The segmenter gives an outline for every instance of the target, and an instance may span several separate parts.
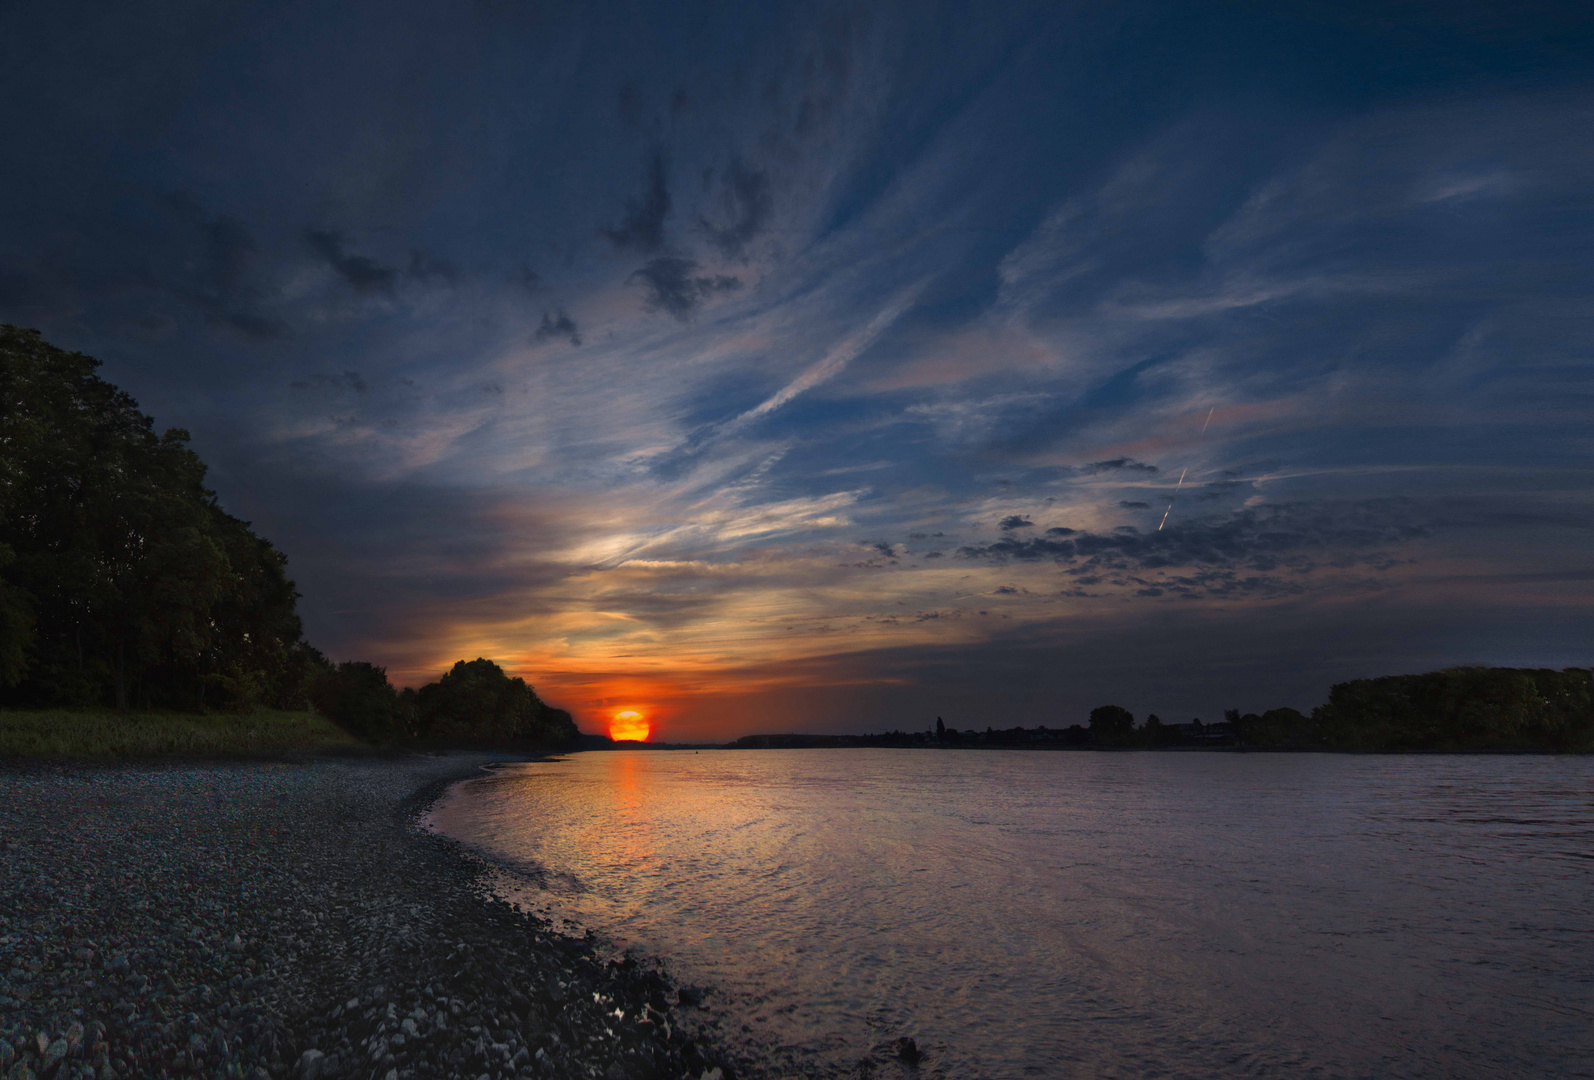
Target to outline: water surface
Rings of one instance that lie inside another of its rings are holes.
[[[907,1034],[926,1052],[919,1077],[1188,1077],[1305,1075],[1343,1077],[1594,1076],[1594,760],[1585,758],[882,750],[591,752],[556,761],[512,765],[452,789],[431,822],[512,870],[515,896],[659,958],[683,978],[713,986],[733,1028],[796,1068],[855,1074],[857,1061]],[[875,1075],[908,1073],[889,1061]]]

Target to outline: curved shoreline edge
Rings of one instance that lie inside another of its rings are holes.
[[[484,861],[455,841],[417,827],[427,810],[451,784],[476,776],[501,755],[456,754],[441,758],[0,769],[0,1072],[7,1080],[183,1076],[257,1080],[578,1077],[608,1080],[756,1076],[758,1063],[733,1058],[713,1035],[713,1022],[662,973],[626,957],[607,959],[600,938],[573,939],[484,892]]]

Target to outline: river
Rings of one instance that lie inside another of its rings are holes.
[[[667,963],[679,977],[708,987],[729,1031],[790,1070],[856,1076],[860,1059],[873,1057],[880,1077],[911,1074],[890,1055],[894,1039],[911,1036],[925,1055],[913,1075],[938,1078],[1322,1076],[1326,1077],[1594,1077],[1594,759],[1570,757],[852,750],[588,752],[553,761],[513,764],[449,790],[429,822],[507,868],[500,888],[517,901]]]

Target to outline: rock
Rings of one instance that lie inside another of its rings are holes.
[[[41,1075],[48,1077],[66,1056],[69,1050],[69,1046],[65,1038],[61,1038],[50,1044],[41,1056],[41,1061],[39,1071]]]
[[[897,1058],[910,1066],[918,1064],[921,1059],[921,1054],[914,1039],[907,1037],[901,1037],[894,1043]]]
[[[23,1063],[18,1063],[7,1075],[7,1080],[36,1080],[36,1076],[32,1069]]]
[[[325,1055],[320,1050],[310,1049],[303,1052],[297,1063],[294,1074],[297,1080],[320,1080]]]

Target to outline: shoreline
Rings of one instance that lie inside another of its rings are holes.
[[[195,1076],[257,1080],[406,1080],[410,1077],[600,1077],[607,1080],[753,1075],[756,1063],[732,1060],[711,1035],[715,1020],[660,970],[608,955],[601,938],[571,938],[486,893],[483,881],[491,864],[418,823],[442,791],[505,756],[476,753],[420,758],[321,757],[308,762],[254,761],[0,765],[0,1073],[9,1079]]]

